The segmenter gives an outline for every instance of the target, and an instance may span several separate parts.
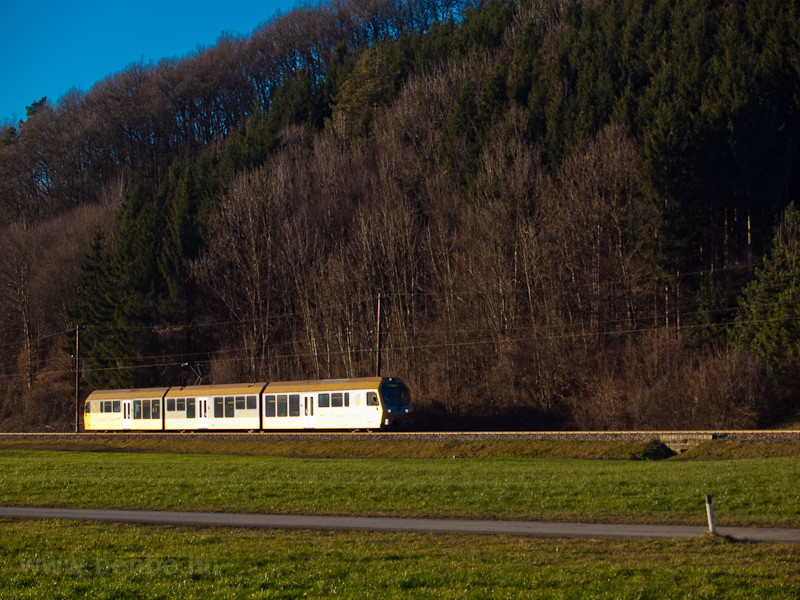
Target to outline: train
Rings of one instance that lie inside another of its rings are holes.
[[[411,406],[409,389],[400,379],[389,377],[360,378],[278,382],[263,382],[93,391],[84,403],[84,431],[258,431],[323,430],[367,430],[388,429],[411,423]]]

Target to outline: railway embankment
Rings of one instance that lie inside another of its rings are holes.
[[[311,458],[553,458],[631,460],[696,460],[800,456],[800,431],[761,430],[756,431],[648,432],[296,432],[269,433],[261,432],[222,432],[152,433],[136,432],[114,433],[28,433],[0,434],[0,449],[54,450],[75,451],[242,455]]]

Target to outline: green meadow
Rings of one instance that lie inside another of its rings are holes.
[[[583,540],[361,532],[328,532],[165,527],[59,521],[1,521],[0,595],[5,599],[78,598],[106,599],[355,598],[552,598],[556,599],[771,598],[797,598],[800,591],[800,545],[732,543],[718,538],[668,541]]]
[[[0,451],[0,505],[13,505],[310,514],[582,521],[705,524],[704,494],[713,496],[718,525],[800,527],[800,457],[703,461],[672,461],[485,458],[481,459],[309,459],[214,455],[28,451]]]
[[[9,598],[359,598],[797,598],[800,594],[800,545],[734,542],[716,537],[676,540],[554,539],[492,536],[362,532],[297,531],[160,526],[0,519],[0,597]],[[663,460],[603,460],[511,457],[457,458],[466,455],[519,455],[518,448],[495,451],[449,446],[437,453],[450,458],[302,458],[216,454],[160,454],[149,451],[56,451],[21,449],[0,451],[0,504],[7,505],[469,518],[705,524],[704,493],[713,494],[718,525],[800,527],[800,459],[788,452],[769,458],[689,460],[684,456]],[[575,450],[539,449],[552,456]],[[606,452],[593,445],[584,447],[593,454]]]

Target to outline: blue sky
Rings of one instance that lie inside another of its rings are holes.
[[[126,2],[83,0],[70,2],[47,0],[36,2],[24,0],[3,0],[0,16],[4,25],[0,40],[0,123],[13,117],[15,122],[26,117],[25,107],[45,96],[53,102],[73,87],[87,92],[93,84],[139,60],[158,62],[160,58],[184,56],[199,47],[213,45],[222,32],[248,34],[278,11],[287,12],[297,4],[297,0],[175,0]]]

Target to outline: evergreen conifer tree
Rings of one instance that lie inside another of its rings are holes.
[[[759,355],[772,378],[778,378],[798,373],[800,365],[800,210],[792,203],[786,210],[776,232],[771,251],[764,259],[763,265],[757,272],[755,278],[743,291],[740,302],[741,310],[736,322],[736,338],[738,343]]]

